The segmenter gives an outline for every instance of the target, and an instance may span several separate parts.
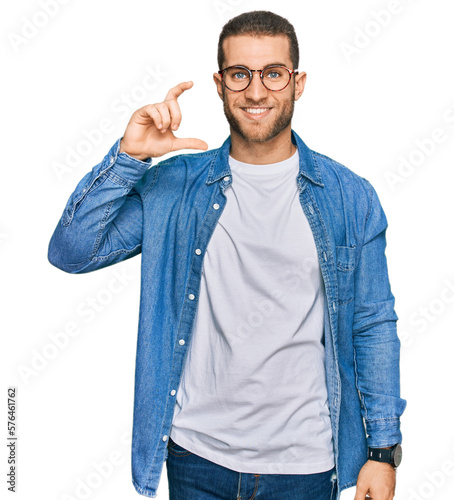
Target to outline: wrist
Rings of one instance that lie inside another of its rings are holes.
[[[375,460],[369,459],[368,458],[368,463],[374,466],[375,467],[380,468],[384,470],[389,470],[396,471],[397,469],[398,468],[389,463],[385,462],[380,462]]]
[[[121,139],[120,144],[120,146],[118,154],[124,153],[133,158],[138,160],[143,161],[149,158],[150,158],[150,156],[138,154],[136,154],[129,152],[127,147],[125,148],[124,146],[123,139]]]
[[[368,448],[368,459],[374,461],[383,463],[391,465],[393,468],[397,468],[400,464],[402,459],[402,448],[399,442],[393,446],[380,448]]]

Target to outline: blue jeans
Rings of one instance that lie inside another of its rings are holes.
[[[241,473],[221,466],[197,455],[178,445],[169,436],[167,464],[167,472],[170,500],[319,500],[332,500],[336,498],[337,490],[337,482],[334,468],[325,472],[310,474],[293,475],[279,474],[263,474]]]

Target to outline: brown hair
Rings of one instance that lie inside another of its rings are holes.
[[[297,69],[299,61],[299,49],[298,42],[293,25],[286,19],[281,16],[269,11],[256,11],[243,13],[231,19],[224,25],[220,34],[218,45],[218,53],[217,57],[220,71],[224,63],[225,57],[223,47],[223,43],[226,38],[232,36],[244,35],[261,36],[275,36],[284,35],[288,37],[290,46],[290,57],[293,65],[293,69]]]

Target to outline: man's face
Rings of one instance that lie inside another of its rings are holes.
[[[294,110],[294,101],[298,99],[303,92],[306,74],[304,72],[293,76],[288,86],[282,91],[271,91],[265,88],[260,79],[260,74],[254,71],[252,80],[248,88],[241,92],[232,92],[221,83],[221,75],[214,73],[214,77],[218,92],[223,101],[224,111],[232,131],[248,142],[268,142],[290,126]],[[246,66],[250,69],[261,69],[271,64],[282,64],[289,68],[294,69],[290,60],[289,39],[285,36],[265,36],[255,37],[248,35],[227,37],[224,41],[225,62],[222,69],[229,66],[236,65]],[[263,110],[263,112],[253,114],[251,108]]]

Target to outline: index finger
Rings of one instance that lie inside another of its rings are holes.
[[[193,83],[192,81],[186,81],[188,82],[183,82],[170,89],[167,94],[165,98],[165,101],[173,99],[177,99],[184,91],[189,89],[192,87]]]

